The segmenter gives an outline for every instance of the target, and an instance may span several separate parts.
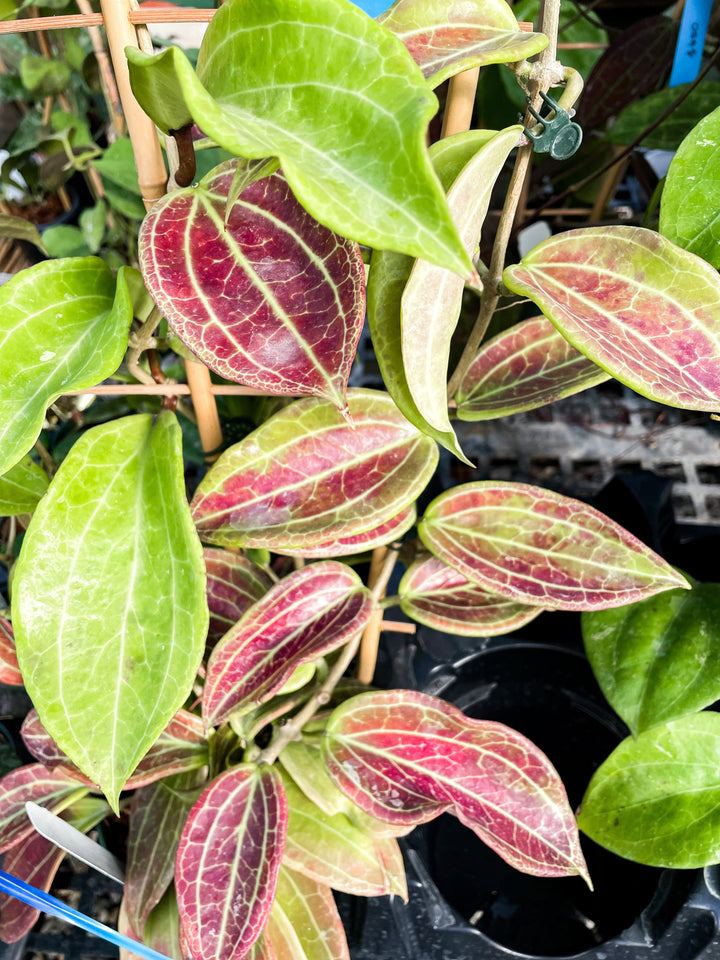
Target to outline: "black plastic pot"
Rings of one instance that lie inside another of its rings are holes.
[[[592,893],[579,878],[545,879],[528,876],[510,867],[455,818],[448,814],[414,831],[403,843],[411,895],[408,905],[384,897],[366,901],[341,898],[340,903],[349,933],[353,960],[496,960],[509,957],[584,957],[590,960],[687,960],[718,955],[720,943],[717,932],[720,915],[720,871],[715,867],[700,871],[672,871],[641,866],[611,854],[583,836],[582,843],[595,888]],[[470,641],[425,631],[415,645],[399,647],[392,663],[395,685],[418,688],[453,702],[470,716],[504,722],[530,737],[552,760],[567,787],[571,805],[577,807],[593,772],[628,731],[604,701],[582,652],[569,646],[504,638],[476,641],[476,650],[462,650]],[[448,663],[439,659],[443,646],[453,654]]]

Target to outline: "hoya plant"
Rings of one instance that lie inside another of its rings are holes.
[[[331,891],[407,896],[398,836],[450,811],[517,869],[544,877],[588,876],[575,819],[555,768],[527,738],[499,723],[472,719],[424,692],[373,690],[352,674],[361,639],[374,633],[390,601],[383,599],[399,555],[405,568],[395,601],[416,622],[476,636],[506,633],[546,610],[604,611],[691,588],[685,577],[616,523],[579,501],[527,484],[480,481],[449,489],[419,508],[443,447],[464,460],[452,420],[481,420],[544,404],[612,376],[653,399],[698,411],[718,408],[720,291],[715,265],[689,249],[704,226],[668,211],[662,234],[635,227],[586,228],[555,236],[506,268],[507,238],[522,176],[533,152],[520,125],[456,134],[426,148],[427,128],[439,105],[432,88],[460,71],[487,63],[509,63],[531,97],[539,81],[529,58],[539,54],[568,109],[578,92],[577,75],[542,58],[549,37],[522,31],[504,0],[399,0],[375,21],[346,0],[228,0],[210,22],[195,70],[178,48],[152,56],[128,49],[134,94],[159,128],[178,142],[177,188],[155,204],[140,229],[138,266],[113,271],[98,258],[56,259],[26,270],[0,289],[0,499],[4,515],[30,519],[12,574],[10,619],[0,622],[4,682],[24,683],[34,704],[22,735],[36,762],[5,775],[0,793],[0,843],[6,870],[47,889],[60,856],[29,824],[23,805],[32,799],[86,831],[109,815],[128,817],[127,880],[120,922],[129,934],[171,957],[207,960],[346,958],[349,952]],[[284,399],[277,411],[215,461],[187,503],[180,424],[173,409],[106,420],[77,438],[51,480],[30,457],[48,406],[66,391],[96,386],[151,342],[162,317],[180,350],[203,361],[218,376]],[[348,378],[366,312],[386,390],[348,389]],[[515,168],[489,265],[477,256],[493,186],[517,147]],[[497,304],[528,297],[542,313],[482,343]],[[478,300],[478,320],[456,369],[449,370],[452,340],[468,289]],[[6,941],[21,937],[37,914],[6,900],[0,912],[0,933]],[[195,183],[193,139],[235,155]]]

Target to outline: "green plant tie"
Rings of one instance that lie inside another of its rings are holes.
[[[534,153],[549,153],[552,158],[558,160],[565,160],[573,156],[581,146],[583,134],[581,127],[576,123],[572,121],[570,113],[559,106],[557,102],[545,94],[541,94],[544,104],[548,109],[548,115],[543,116],[530,105],[530,99],[527,97],[527,107],[530,112],[542,126],[543,130],[539,133],[534,133],[525,127],[525,133],[534,143]]]

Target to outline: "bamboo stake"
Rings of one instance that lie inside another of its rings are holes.
[[[86,27],[98,66],[104,98],[106,102],[111,125],[108,134],[108,139],[112,141],[122,134],[124,130],[124,119],[118,90],[109,57],[104,44],[101,32],[98,26],[88,24]],[[92,15],[92,10],[89,0],[76,0],[80,13],[85,16]]]
[[[441,139],[451,135],[469,130],[472,118],[479,75],[479,68],[472,68],[454,76],[449,81],[447,101],[442,124]]]

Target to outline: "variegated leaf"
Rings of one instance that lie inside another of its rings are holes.
[[[260,567],[248,559],[233,552],[215,548],[205,548],[204,552],[207,580],[207,595],[210,618],[208,640],[213,643],[220,639],[241,617],[254,602],[262,597],[273,584],[272,578]]]
[[[545,317],[541,316],[520,323],[504,331],[484,344],[468,369],[455,395],[457,419],[465,421],[478,421],[497,418],[536,408],[572,395],[610,379],[609,375],[572,346]]]
[[[324,397],[344,411],[347,381],[365,313],[364,270],[358,246],[323,227],[297,202],[281,172],[255,181],[243,190],[225,215],[230,186],[239,161],[228,161],[208,174],[196,187],[173,191],[157,202],[143,222],[139,240],[141,270],[149,292],[177,335],[208,366],[225,378],[274,394]]]
[[[25,811],[25,802],[34,801],[57,814],[87,794],[87,789],[68,777],[60,771],[48,770],[40,763],[20,767],[5,775],[0,781],[0,853],[8,850],[24,840],[33,833],[34,829]]]
[[[523,735],[495,721],[471,720],[455,707],[429,695],[413,691],[392,691],[359,695],[339,707],[330,718],[323,747],[330,774],[343,791],[370,814],[386,821],[413,825],[425,822],[446,811],[453,813],[496,852],[518,870],[538,876],[565,876],[577,874],[589,880],[575,823],[563,785],[546,756]]]
[[[425,556],[408,567],[399,585],[400,607],[406,615],[431,628],[463,636],[492,636],[506,634],[528,623],[541,613],[543,608],[519,603],[491,593],[469,580],[456,570],[434,556]]]
[[[12,624],[6,619],[0,616],[0,682],[9,685],[21,686],[23,681],[17,661]]]
[[[279,773],[270,765],[240,764],[224,772],[205,789],[191,810],[182,833],[176,861],[175,879],[183,942],[193,960],[216,960],[220,957],[244,956],[261,935],[274,899],[287,828],[287,805]]]
[[[309,565],[295,571],[271,588],[265,596],[255,603],[214,649],[208,663],[203,698],[203,716],[207,727],[218,725],[234,713],[242,714],[265,702],[281,690],[296,668],[338,648],[360,633],[366,625],[375,606],[370,592],[349,566],[330,560]]]
[[[389,10],[377,19],[403,41],[433,88],[450,77],[472,67],[495,63],[509,63],[519,61],[538,53],[547,46],[547,37],[539,33],[522,32],[509,6],[502,0],[470,0],[461,4],[450,0],[396,0]]]
[[[276,900],[269,918],[267,937],[278,960],[350,960],[345,933],[330,888],[296,872],[281,866]]]
[[[366,552],[378,546],[386,545],[402,538],[415,524],[417,517],[416,507],[412,505],[391,519],[364,533],[347,536],[340,536],[331,541],[304,547],[289,548],[285,547],[283,552],[290,556],[313,558],[331,558]]]
[[[646,397],[672,406],[701,410],[720,409],[720,277],[708,263],[647,228],[625,226],[583,228],[558,235],[538,245],[519,264],[505,268],[504,283],[515,292],[532,299],[569,342],[608,373]]]
[[[418,530],[427,549],[468,578],[491,592],[521,603],[534,604],[552,609],[587,610],[619,606],[668,589],[689,586],[685,578],[630,533],[598,511],[577,500],[528,484],[486,481],[461,485],[440,495],[430,505]]]
[[[283,862],[285,866],[333,889],[360,896],[398,895],[407,901],[407,890],[402,857],[397,841],[392,838],[378,838],[357,827],[342,813],[328,815],[309,799],[286,774],[283,781],[288,801],[288,834]]]
[[[296,550],[362,534],[388,522],[410,507],[431,477],[438,459],[437,446],[408,423],[385,393],[356,389],[347,392],[352,424],[347,423],[330,403],[313,398],[298,401],[278,412],[244,440],[226,450],[201,483],[190,507],[200,535],[204,541],[230,546],[263,547],[282,553],[286,549]],[[349,554],[355,552],[354,545],[346,547]]]

